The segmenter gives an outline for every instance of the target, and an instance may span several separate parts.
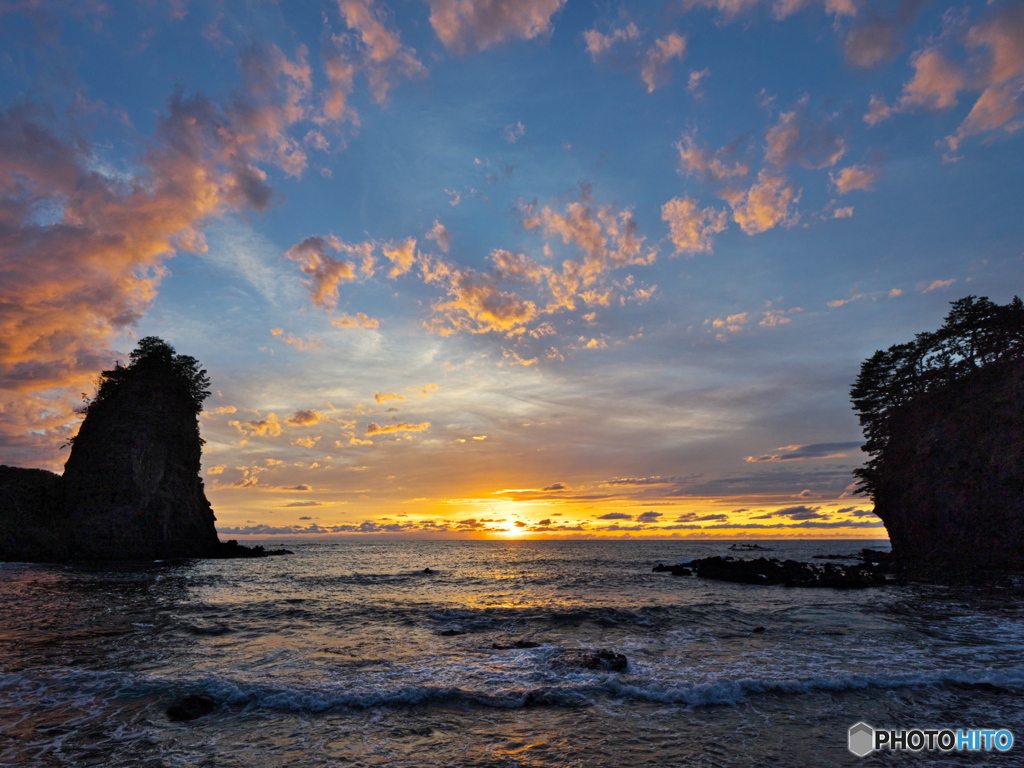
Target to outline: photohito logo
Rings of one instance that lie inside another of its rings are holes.
[[[889,730],[877,729],[863,722],[858,722],[848,730],[848,749],[859,758],[879,749],[918,751],[926,750],[955,751],[1007,751],[1013,747],[1014,735],[1007,729],[973,729],[969,730],[931,729]]]

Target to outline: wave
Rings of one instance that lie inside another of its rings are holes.
[[[31,678],[24,673],[0,674],[0,691],[24,705],[40,696],[52,705],[65,696],[106,698],[105,694],[151,696],[168,699],[190,693],[206,693],[231,708],[252,707],[274,711],[316,713],[334,710],[441,705],[462,705],[509,709],[532,707],[585,707],[607,699],[646,702],[695,708],[739,704],[756,697],[791,696],[852,691],[927,688],[967,688],[1019,694],[1024,690],[1024,666],[1005,670],[955,670],[886,675],[845,675],[787,679],[745,678],[668,686],[606,672],[575,672],[550,685],[531,687],[513,684],[478,690],[456,686],[404,684],[354,685],[341,683],[272,685],[217,676],[194,679],[175,679],[149,675],[125,675],[112,672],[73,672],[48,679]]]

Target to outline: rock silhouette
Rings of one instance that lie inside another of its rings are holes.
[[[1024,570],[1024,361],[989,366],[903,406],[891,416],[892,434],[885,449],[885,463],[876,478],[874,492],[875,512],[886,525],[895,561],[905,569],[954,573],[981,569]]]
[[[902,570],[922,572],[944,578],[969,572],[1024,569],[1024,302],[1017,298],[1002,306],[981,297],[969,296],[954,302],[943,326],[934,332],[918,333],[913,341],[880,350],[863,363],[851,396],[867,440],[863,448],[872,458],[854,473],[860,480],[859,492],[873,496],[875,514],[883,520],[891,541],[893,561]]]
[[[99,560],[129,560],[275,555],[219,541],[214,523],[215,517],[200,476],[202,444],[197,419],[207,392],[208,378],[193,358],[176,354],[173,348],[154,336],[142,339],[129,364],[102,373],[96,395],[86,404],[85,418],[73,442],[63,476],[41,470],[0,467],[0,559],[34,561]]]

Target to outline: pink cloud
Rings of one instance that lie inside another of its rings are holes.
[[[484,50],[513,38],[528,40],[550,33],[552,16],[564,5],[565,0],[425,0],[431,7],[430,22],[438,36],[447,48],[458,55]]]
[[[647,87],[649,94],[668,81],[671,71],[670,63],[674,59],[683,59],[686,49],[686,37],[673,32],[655,41],[645,54],[641,71],[641,78]]]

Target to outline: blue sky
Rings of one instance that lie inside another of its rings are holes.
[[[825,0],[678,0],[662,3],[484,0],[76,3],[41,0],[0,4],[0,99],[0,462],[60,470],[79,406],[99,370],[125,358],[139,336],[158,335],[208,368],[215,392],[202,417],[205,481],[224,534],[309,532],[411,536],[879,536],[869,500],[850,496],[861,436],[847,393],[865,356],[941,324],[950,301],[972,293],[1004,303],[1021,291],[1024,16],[1022,3]]]

